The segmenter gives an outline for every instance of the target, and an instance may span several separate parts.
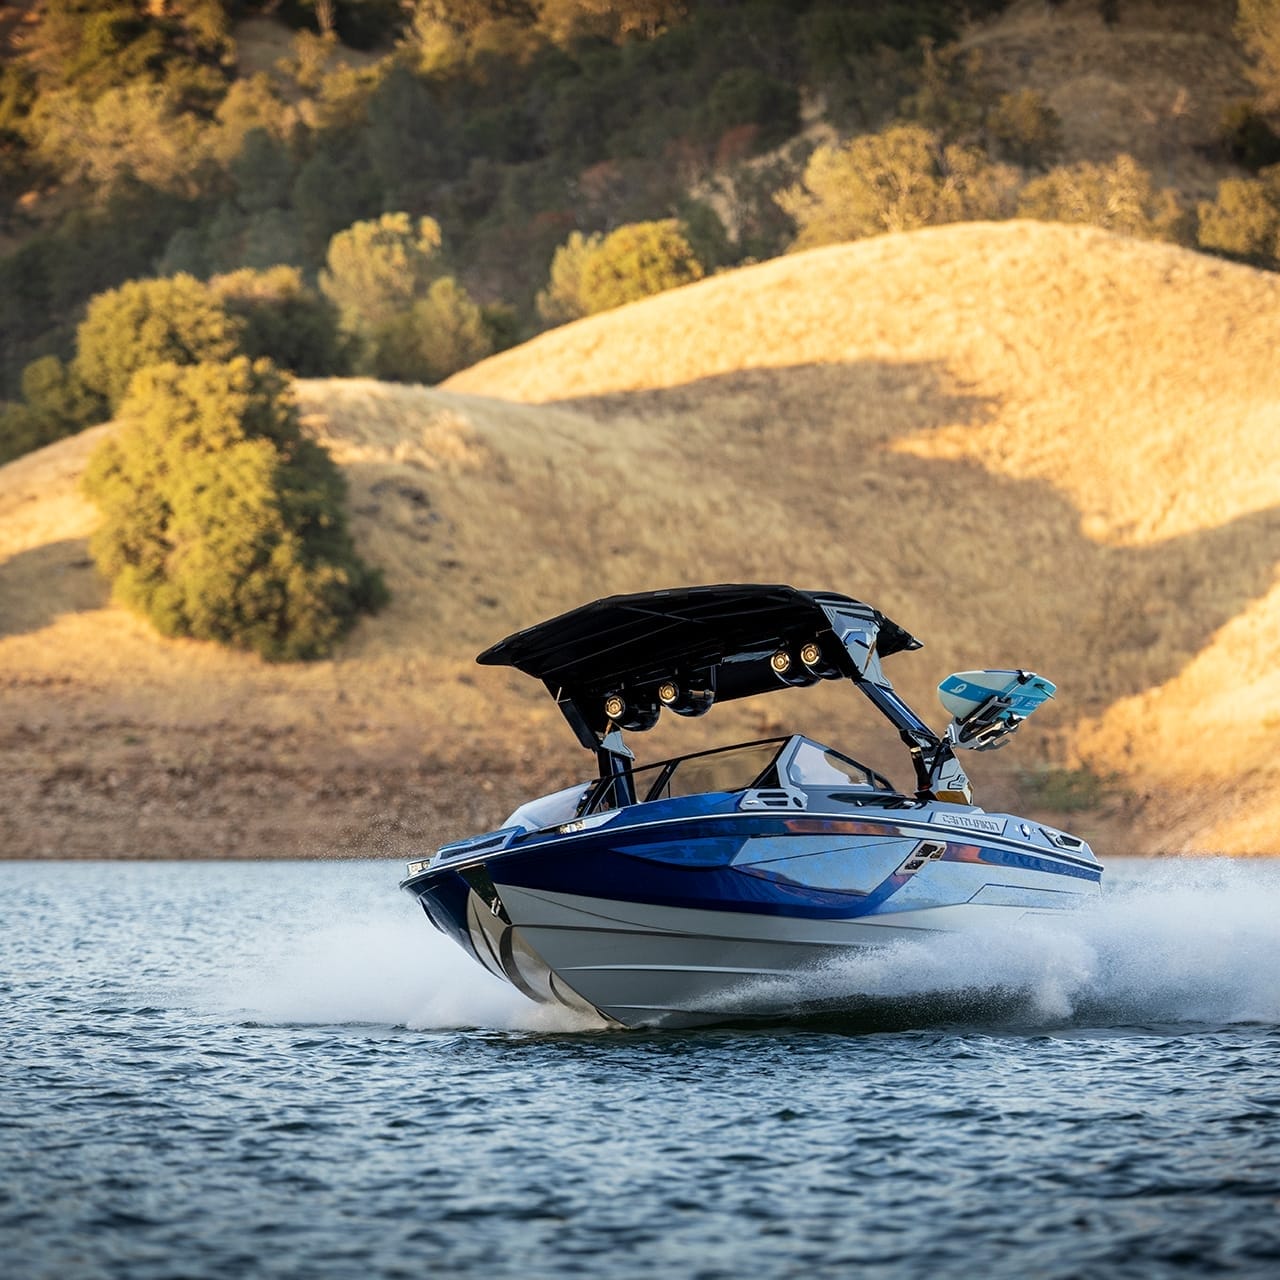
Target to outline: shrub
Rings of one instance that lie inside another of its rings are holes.
[[[179,112],[171,94],[164,88],[144,81],[112,88],[88,102],[71,90],[42,94],[35,104],[26,127],[37,155],[70,182],[84,182],[103,198],[133,182],[186,197],[199,193],[201,132],[193,115]]]
[[[236,353],[244,325],[217,302],[203,283],[186,274],[169,278],[131,281],[94,297],[77,332],[77,354],[72,368],[85,387],[103,398],[112,409],[118,407],[135,372],[148,366],[168,362],[182,365],[230,359]]]
[[[251,358],[267,357],[280,367],[302,377],[341,376],[349,373],[351,365],[350,343],[340,333],[336,309],[330,301],[305,284],[298,268],[280,265],[266,270],[243,269],[212,278],[208,285],[211,294],[241,326],[239,348]]]
[[[69,368],[57,356],[49,355],[31,362],[22,370],[21,383],[24,403],[0,406],[0,464],[8,461],[79,431],[102,416],[105,407],[102,400],[88,391]]]
[[[337,308],[344,328],[353,333],[367,333],[388,322],[423,296],[440,272],[441,231],[435,220],[424,217],[414,223],[406,213],[389,213],[374,221],[360,221],[333,236],[328,248],[326,269],[320,273],[320,288]]]
[[[628,224],[607,235],[585,264],[582,280],[583,300],[589,314],[606,310],[702,279],[704,272],[677,221],[667,220]]]
[[[1238,0],[1236,34],[1254,61],[1248,72],[1259,90],[1262,108],[1270,110],[1280,106],[1280,0]]]
[[[586,237],[581,231],[573,231],[566,242],[556,250],[552,260],[547,288],[537,294],[536,308],[544,320],[553,325],[564,323],[579,318],[587,313],[583,295],[583,272],[586,264],[599,247],[603,237],[599,232]]]
[[[118,600],[148,617],[163,634],[210,640],[253,651],[270,660],[315,658],[327,654],[361,612],[376,610],[387,598],[380,576],[357,558],[344,518],[344,480],[324,449],[302,435],[286,379],[268,362],[239,357],[227,363],[162,364],[138,373],[120,409],[125,429],[99,447],[90,459],[83,484],[103,512],[103,523],[91,540],[91,552]]]
[[[990,79],[983,74],[980,50],[964,50],[958,43],[937,47],[932,39],[921,41],[922,55],[921,64],[915,74],[916,86],[901,102],[902,114],[912,122],[934,131],[943,142],[972,141],[994,105],[994,90]]]
[[[374,331],[374,373],[380,378],[412,382],[435,383],[489,355],[493,349],[492,335],[481,310],[451,276],[433,282],[425,298]]]
[[[987,116],[986,127],[996,150],[1003,158],[1025,167],[1047,168],[1061,146],[1061,120],[1039,93],[1028,88],[1015,93],[1003,93]]]
[[[1234,179],[1220,182],[1214,203],[1202,202],[1198,208],[1198,243],[1203,248],[1228,254],[1262,266],[1275,266],[1280,254],[1280,181],[1269,183],[1263,179]],[[1280,178],[1280,168],[1264,172]]]
[[[0,465],[43,447],[67,434],[57,423],[44,417],[25,404],[0,404]]]
[[[1146,239],[1180,241],[1186,238],[1185,216],[1172,189],[1154,190],[1150,174],[1131,157],[1121,153],[1107,166],[1086,162],[1060,167],[1029,183],[1020,194],[1018,209],[1020,216],[1070,223],[1089,223],[1118,233]]]
[[[86,387],[73,370],[55,355],[49,355],[33,361],[24,368],[21,380],[22,392],[27,405],[42,417],[63,427],[61,434],[68,434],[104,417],[106,407],[103,401]]]
[[[1012,170],[990,163],[980,151],[955,144],[944,147],[937,134],[918,125],[904,125],[854,139],[841,147],[820,146],[807,164],[801,182],[777,194],[777,204],[795,220],[798,232],[793,248],[802,248],[942,223],[1003,216],[1008,210],[1014,178]]]

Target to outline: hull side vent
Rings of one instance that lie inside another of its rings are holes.
[[[907,875],[912,875],[931,862],[941,858],[946,853],[946,846],[943,842],[931,840],[922,840],[900,867],[898,874]]]
[[[758,788],[745,793],[738,807],[743,810],[796,810],[805,808],[805,798],[801,793],[789,791],[781,788]]]

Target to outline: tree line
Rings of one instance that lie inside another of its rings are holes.
[[[95,456],[88,485],[109,516],[94,550],[120,595],[167,631],[227,640],[276,658],[324,654],[357,614],[380,606],[386,589],[351,549],[336,468],[295,431],[288,377],[357,374],[430,383],[540,330],[792,249],[951,221],[1018,216],[1093,223],[1129,235],[1171,240],[1275,269],[1280,255],[1280,0],[1239,0],[1235,26],[1257,91],[1223,119],[1220,144],[1240,173],[1194,206],[1123,153],[1102,164],[1064,160],[1060,122],[1041,94],[1003,91],[954,40],[963,18],[1001,9],[1004,0],[837,4],[814,0],[633,0],[282,0],[270,12],[295,27],[286,55],[270,71],[241,75],[233,21],[265,9],[249,0],[49,0],[18,57],[0,61],[0,228],[16,246],[0,259],[0,462],[115,415],[127,431]],[[815,146],[803,136],[804,105],[818,103],[842,140]],[[208,428],[176,452],[165,445],[162,415]],[[230,511],[259,533],[242,543]]]

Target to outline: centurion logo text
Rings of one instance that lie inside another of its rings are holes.
[[[934,812],[931,819],[933,823],[956,828],[980,831],[991,834],[1003,834],[1007,820],[1000,818],[962,814],[955,814]]]

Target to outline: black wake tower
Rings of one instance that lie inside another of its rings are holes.
[[[543,681],[583,746],[596,753],[601,778],[614,779],[620,799],[634,800],[630,785],[631,754],[619,731],[652,729],[664,707],[684,716],[702,715],[714,704],[782,688],[810,685],[824,679],[849,679],[896,728],[912,756],[919,798],[968,801],[968,782],[947,738],[936,735],[897,694],[881,669],[881,658],[923,647],[921,642],[874,607],[838,593],[800,590],[787,586],[746,584],[691,587],[606,597],[509,636],[477,656],[480,664],[510,666]]]

